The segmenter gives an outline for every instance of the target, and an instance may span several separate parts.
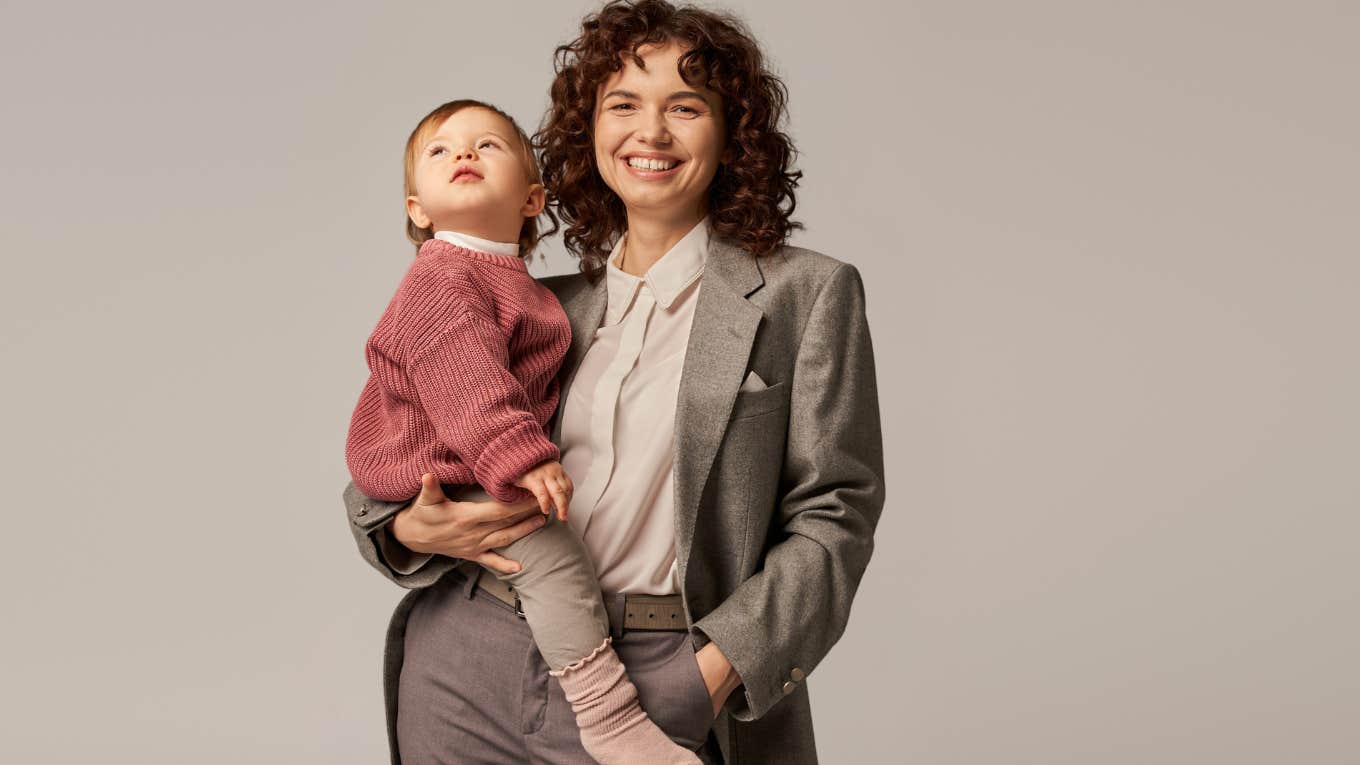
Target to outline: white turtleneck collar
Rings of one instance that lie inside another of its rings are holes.
[[[485,239],[458,232],[445,230],[435,232],[433,237],[461,247],[490,254],[511,256],[518,257],[520,250],[519,243],[499,242]]]

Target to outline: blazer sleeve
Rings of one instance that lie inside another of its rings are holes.
[[[363,559],[398,585],[410,589],[419,589],[433,584],[449,570],[458,565],[461,560],[440,555],[414,553],[392,539],[387,527],[395,515],[410,504],[414,498],[401,501],[387,501],[370,498],[360,492],[351,480],[345,487],[343,497],[350,529]]]
[[[762,566],[715,609],[696,622],[695,627],[718,644],[741,678],[744,687],[730,696],[726,708],[738,721],[758,719],[818,665],[845,629],[854,596],[873,549],[873,536],[885,499],[882,441],[875,368],[861,277],[854,265],[841,264],[827,279],[814,302],[800,341],[791,382],[788,432],[779,500]]]

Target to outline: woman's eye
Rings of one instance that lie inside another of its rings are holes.
[[[696,115],[700,112],[690,107],[681,105],[676,107],[676,109],[692,115]]]
[[[610,110],[625,110],[633,108],[632,104],[624,103],[620,103],[614,105],[610,107]]]

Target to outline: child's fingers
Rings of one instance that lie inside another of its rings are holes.
[[[551,478],[547,481],[553,499],[553,503],[557,510],[559,520],[563,521],[567,521],[568,503],[568,493],[558,480]]]
[[[547,489],[542,481],[535,481],[531,489],[538,502],[541,512],[545,515],[550,514],[551,508],[551,498]]]

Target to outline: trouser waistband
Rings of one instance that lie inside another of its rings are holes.
[[[603,593],[603,601],[610,620],[611,632],[617,637],[625,630],[639,630],[688,631],[682,597],[678,595],[655,595],[612,593]],[[474,586],[495,597],[513,608],[522,615],[514,588],[498,579],[493,572],[479,565],[464,567],[464,573],[474,580]]]

